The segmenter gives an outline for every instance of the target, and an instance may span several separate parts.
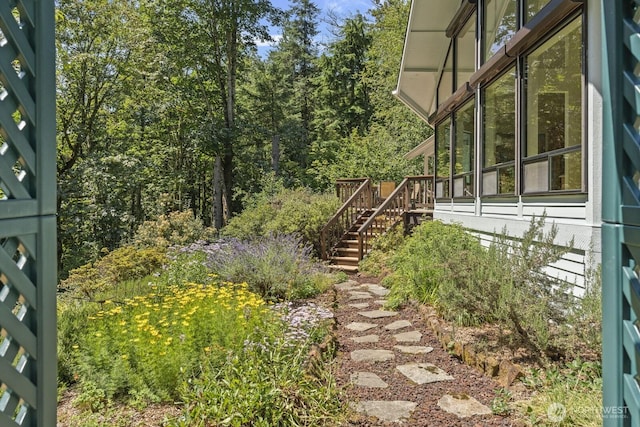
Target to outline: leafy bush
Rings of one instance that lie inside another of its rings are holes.
[[[140,247],[160,247],[167,248],[171,246],[183,246],[201,240],[212,240],[215,236],[215,230],[211,228],[205,228],[201,220],[197,218],[195,218],[192,211],[184,211],[180,212],[172,212],[168,214],[159,216],[156,220],[146,221],[139,227],[134,236],[133,240],[133,244]]]
[[[569,285],[544,273],[546,266],[559,260],[572,244],[562,247],[554,245],[557,229],[555,225],[548,232],[544,231],[545,216],[532,219],[529,229],[519,238],[510,238],[504,229],[488,249],[483,247],[477,238],[468,233],[459,225],[446,225],[437,221],[424,223],[415,229],[413,234],[392,256],[389,262],[394,271],[382,281],[391,288],[389,300],[391,305],[399,305],[409,300],[434,304],[444,317],[459,324],[470,325],[485,323],[495,323],[512,332],[520,341],[536,351],[540,357],[557,356],[568,349],[559,336],[559,328],[550,328],[550,324],[562,325],[575,302],[568,291]],[[582,319],[590,319],[582,313]]]
[[[222,368],[205,363],[202,375],[189,386],[185,394],[189,409],[183,417],[170,425],[181,427],[217,425],[266,427],[276,426],[330,426],[341,425],[345,411],[339,389],[335,382],[335,378],[326,371],[324,376],[318,377],[309,374],[305,368],[309,345],[294,346],[266,336],[260,344],[252,346],[230,357]]]
[[[364,273],[376,276],[380,276],[390,272],[388,265],[393,252],[403,245],[405,241],[404,229],[402,225],[397,225],[390,230],[376,238],[372,244],[372,249],[359,264],[359,270]]]
[[[59,289],[64,292],[69,292],[73,298],[82,298],[93,302],[99,294],[109,294],[112,299],[117,290],[116,284],[144,277],[157,271],[167,262],[166,249],[157,247],[137,248],[130,246],[124,246],[106,254],[106,255],[95,262],[87,264],[71,271],[69,277],[60,283]]]
[[[119,304],[107,301],[102,310],[87,313],[85,307],[71,308],[62,314],[63,324],[74,323],[74,327],[67,327],[60,341],[73,343],[63,372],[71,372],[65,376],[78,381],[81,393],[76,403],[92,411],[99,411],[115,399],[122,399],[131,403],[166,401],[179,398],[178,389],[184,379],[197,375],[200,364],[204,361],[219,367],[225,363],[227,352],[241,349],[246,339],[261,325],[275,323],[272,314],[260,297],[248,291],[245,285],[204,286],[200,284],[189,284],[165,289],[154,288],[150,294],[136,297]],[[83,328],[77,328],[81,319]],[[90,315],[80,319],[82,313]],[[78,336],[69,336],[74,331]]]
[[[223,280],[248,283],[250,290],[272,301],[283,299],[296,299],[310,297],[325,289],[328,284],[325,269],[311,257],[311,246],[303,243],[301,238],[295,235],[269,235],[251,240],[229,239],[205,245],[196,244],[184,249],[188,251],[201,251],[206,253],[206,266],[220,276]]]
[[[455,283],[458,275],[465,274],[467,268],[463,267],[468,262],[469,254],[480,252],[482,248],[476,238],[467,233],[460,225],[446,225],[439,221],[430,221],[422,224],[414,229],[413,234],[405,242],[391,257],[389,264],[393,272],[382,281],[384,285],[391,288],[389,299],[390,306],[398,306],[410,300],[414,300],[423,303],[433,303],[437,300],[438,289],[444,282]]]
[[[562,247],[556,245],[557,226],[553,225],[548,232],[544,231],[545,216],[533,218],[527,231],[518,239],[510,238],[505,230],[497,236],[488,250],[481,249],[466,254],[468,260],[458,268],[459,274],[455,281],[443,281],[438,292],[438,305],[445,317],[455,320],[461,317],[474,323],[493,322],[503,325],[518,336],[523,342],[544,357],[561,350],[555,347],[559,344],[550,325],[557,325],[565,322],[568,309],[574,302],[568,290],[569,285],[546,274],[545,267],[560,260],[573,244]]]
[[[316,194],[306,189],[282,189],[274,195],[258,195],[253,203],[248,206],[240,215],[233,217],[221,231],[222,236],[248,240],[257,236],[267,236],[271,234],[299,234],[305,241],[313,246],[317,254],[319,250],[320,232],[322,228],[340,206],[340,202],[334,195],[324,194]]]

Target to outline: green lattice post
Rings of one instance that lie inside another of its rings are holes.
[[[0,426],[56,426],[56,383],[57,371],[56,348],[56,158],[55,117],[55,83],[54,2],[50,0],[0,0],[0,326],[4,334],[0,341],[0,381],[4,389],[0,392]]]
[[[637,71],[640,64],[640,26],[639,1],[629,0],[601,0],[603,15],[603,90],[604,115],[603,120],[603,215],[602,244],[603,286],[602,293],[603,315],[603,375],[604,379],[603,418],[605,426],[640,425],[640,387],[638,381],[638,370],[640,358],[640,331],[638,327],[638,314],[640,310],[640,283],[638,279],[640,255],[640,138],[640,80]]]

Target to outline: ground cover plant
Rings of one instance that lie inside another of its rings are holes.
[[[275,295],[268,287],[226,280],[208,265],[210,252],[228,246],[228,241],[207,246],[202,242],[182,251],[169,251],[162,268],[145,277],[112,284],[111,299],[106,288],[99,298],[75,298],[72,289],[59,295],[59,379],[62,391],[71,387],[75,393],[74,403],[82,415],[66,419],[67,425],[127,425],[128,421],[118,420],[116,408],[123,405],[141,410],[151,404],[178,405],[183,415],[168,417],[166,422],[175,425],[321,425],[329,419],[339,419],[344,409],[331,372],[331,363],[319,370],[308,371],[307,358],[312,346],[327,335],[326,315],[301,303],[272,304],[267,301]],[[308,287],[331,282],[332,278],[319,279],[322,270],[312,266],[309,247],[291,246],[292,257],[301,257],[294,275],[298,281],[287,281],[287,290],[298,284]],[[261,256],[272,262],[270,249],[253,251],[253,261],[244,266],[249,270],[262,263]],[[270,241],[277,250],[282,250],[281,242],[299,243],[299,238],[282,237]],[[253,244],[265,249],[264,242],[234,242],[249,248]],[[318,276],[305,282],[303,275],[312,273]],[[72,274],[70,284],[77,284],[79,279]],[[240,417],[232,408],[244,408]],[[281,296],[290,297],[299,292],[287,292]],[[105,419],[103,414],[112,414],[113,418]],[[123,286],[127,292],[113,290]],[[244,274],[251,280],[258,276]]]

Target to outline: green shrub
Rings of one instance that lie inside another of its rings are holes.
[[[310,346],[303,344],[294,346],[277,338],[266,336],[260,342],[249,346],[242,352],[233,355],[222,368],[205,363],[202,375],[188,386],[184,396],[189,408],[181,419],[169,424],[178,427],[191,427],[215,425],[266,427],[279,426],[340,426],[346,412],[341,394],[329,369],[324,369],[320,376],[310,375],[306,368]]]
[[[254,203],[250,204],[241,214],[232,218],[227,225],[220,231],[223,236],[247,240],[259,236],[266,236],[272,234],[298,234],[319,253],[320,232],[322,228],[340,206],[340,202],[334,195],[314,193],[307,189],[283,189],[272,195],[257,195]]]
[[[381,276],[390,272],[389,265],[390,258],[395,251],[404,244],[405,240],[404,229],[403,225],[397,225],[390,230],[376,238],[372,244],[372,249],[359,264],[359,270],[364,273],[376,276]]]
[[[131,403],[170,401],[179,398],[179,386],[186,379],[198,374],[203,360],[221,367],[225,362],[228,352],[238,352],[248,337],[258,328],[275,323],[272,312],[260,297],[248,291],[245,285],[204,286],[194,283],[162,289],[153,286],[149,294],[130,299],[118,304],[107,300],[102,310],[88,310],[84,306],[68,307],[61,315],[62,325],[67,325],[61,337],[61,348],[70,352],[63,362],[64,380],[78,382],[80,394],[77,404],[90,411],[101,410],[116,399]]]
[[[297,235],[280,234],[256,238],[249,240],[229,239],[207,244],[194,244],[185,250],[206,253],[206,266],[224,280],[235,282],[246,282],[252,291],[271,301],[286,299],[292,300],[310,297],[326,289],[327,285],[327,273],[325,268],[311,256],[311,247],[303,242]]]
[[[473,323],[490,322],[501,324],[544,358],[548,355],[557,356],[559,342],[555,330],[549,326],[565,323],[568,309],[575,303],[568,290],[569,284],[549,276],[545,271],[546,266],[558,261],[572,246],[572,242],[563,248],[554,244],[558,226],[553,225],[548,232],[544,231],[545,216],[538,218],[533,218],[528,229],[521,238],[510,238],[505,230],[497,236],[488,250],[475,251],[467,254],[468,260],[457,269],[461,272],[454,281],[443,281],[438,291],[438,305],[444,316],[454,321],[461,317]]]
[[[206,228],[200,219],[195,218],[192,211],[183,211],[181,212],[173,212],[161,216],[154,220],[146,221],[141,225],[136,232],[133,239],[133,244],[140,247],[160,247],[167,248],[171,246],[183,246],[201,240],[212,240],[215,236],[215,230],[211,228]]]
[[[393,272],[382,281],[384,285],[391,288],[389,302],[391,306],[398,306],[410,300],[414,300],[423,303],[435,303],[438,293],[438,288],[445,282],[454,284],[457,279],[457,275],[466,274],[466,268],[462,268],[467,262],[471,253],[478,252],[482,250],[478,240],[469,234],[459,225],[446,225],[439,221],[430,221],[422,224],[414,229],[413,233],[397,251],[392,255],[389,264]]]
[[[165,248],[152,247],[138,248],[131,246],[125,246],[108,253],[94,263],[87,264],[71,271],[68,278],[60,283],[59,289],[74,298],[82,298],[89,301],[95,301],[98,295],[106,294],[108,298],[113,298],[118,292],[118,287],[125,282],[141,278],[158,271],[167,261]]]

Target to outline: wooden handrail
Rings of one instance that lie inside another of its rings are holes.
[[[323,260],[327,260],[330,255],[329,251],[335,247],[342,237],[357,221],[360,216],[367,210],[372,209],[373,197],[373,190],[370,179],[366,178],[344,203],[334,216],[328,221],[321,231],[320,236],[321,256]]]
[[[368,178],[341,178],[336,181],[336,194],[340,201],[344,203],[351,197],[364,182],[368,180]]]
[[[406,177],[401,183],[376,210],[367,221],[364,222],[358,230],[358,254],[360,261],[371,248],[371,243],[374,237],[385,232],[404,219],[407,212],[418,209],[432,210],[434,206],[434,175],[426,175],[424,176],[414,176]]]

